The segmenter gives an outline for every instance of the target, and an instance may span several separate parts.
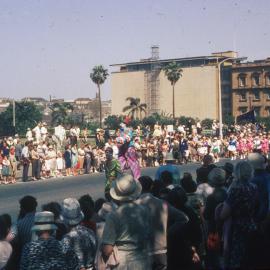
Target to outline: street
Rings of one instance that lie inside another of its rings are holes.
[[[38,211],[42,205],[48,202],[53,201],[62,202],[62,200],[68,197],[74,197],[78,198],[83,195],[88,193],[95,200],[103,196],[104,182],[104,173],[95,173],[95,174],[72,177],[57,178],[38,181],[34,181],[23,183],[22,181],[12,185],[0,185],[0,214],[9,213],[12,217],[13,221],[17,217],[19,210],[19,205],[18,201],[25,195],[31,195],[37,198],[38,202]],[[198,163],[191,163],[189,164],[179,166],[181,173],[186,172],[191,172],[195,178],[195,170],[202,164]],[[154,178],[157,167],[153,168],[148,168],[142,169],[142,175],[148,175]],[[224,160],[218,165],[224,164]]]

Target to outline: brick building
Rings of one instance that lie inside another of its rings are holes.
[[[237,116],[241,114],[246,112],[251,109],[254,108],[256,115],[262,117],[266,117],[270,116],[270,58],[263,60],[257,60],[253,62],[241,63],[236,63],[232,65],[232,110],[233,116]]]

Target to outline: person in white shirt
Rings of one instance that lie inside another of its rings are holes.
[[[45,141],[48,133],[46,126],[47,124],[44,122],[41,127],[40,131],[41,133],[41,137],[43,141]]]
[[[39,143],[39,142],[41,139],[41,129],[40,128],[41,124],[39,122],[38,124],[32,131],[34,132],[36,141]]]
[[[28,141],[32,141],[33,140],[33,136],[32,132],[30,128],[27,128],[26,136],[27,140]]]

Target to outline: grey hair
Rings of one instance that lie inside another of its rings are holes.
[[[245,182],[249,181],[253,176],[254,171],[253,167],[250,163],[250,162],[245,161],[241,161],[236,164],[234,171],[235,176],[238,181]]]

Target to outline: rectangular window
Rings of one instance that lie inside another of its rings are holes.
[[[246,101],[246,92],[240,92],[239,95],[239,100],[242,101]]]
[[[239,107],[239,112],[242,114],[247,112],[247,107]]]
[[[254,100],[258,100],[256,101],[260,100],[260,92],[257,90],[255,90],[253,94],[254,96]]]
[[[270,100],[270,91],[269,90],[265,92],[266,94],[266,99],[269,100]]]
[[[246,77],[244,76],[240,76],[239,79],[239,87],[244,87],[246,84]]]
[[[266,74],[266,85],[270,85],[270,74]]]
[[[259,75],[254,75],[253,78],[253,86],[259,86],[260,82],[260,78]]]

